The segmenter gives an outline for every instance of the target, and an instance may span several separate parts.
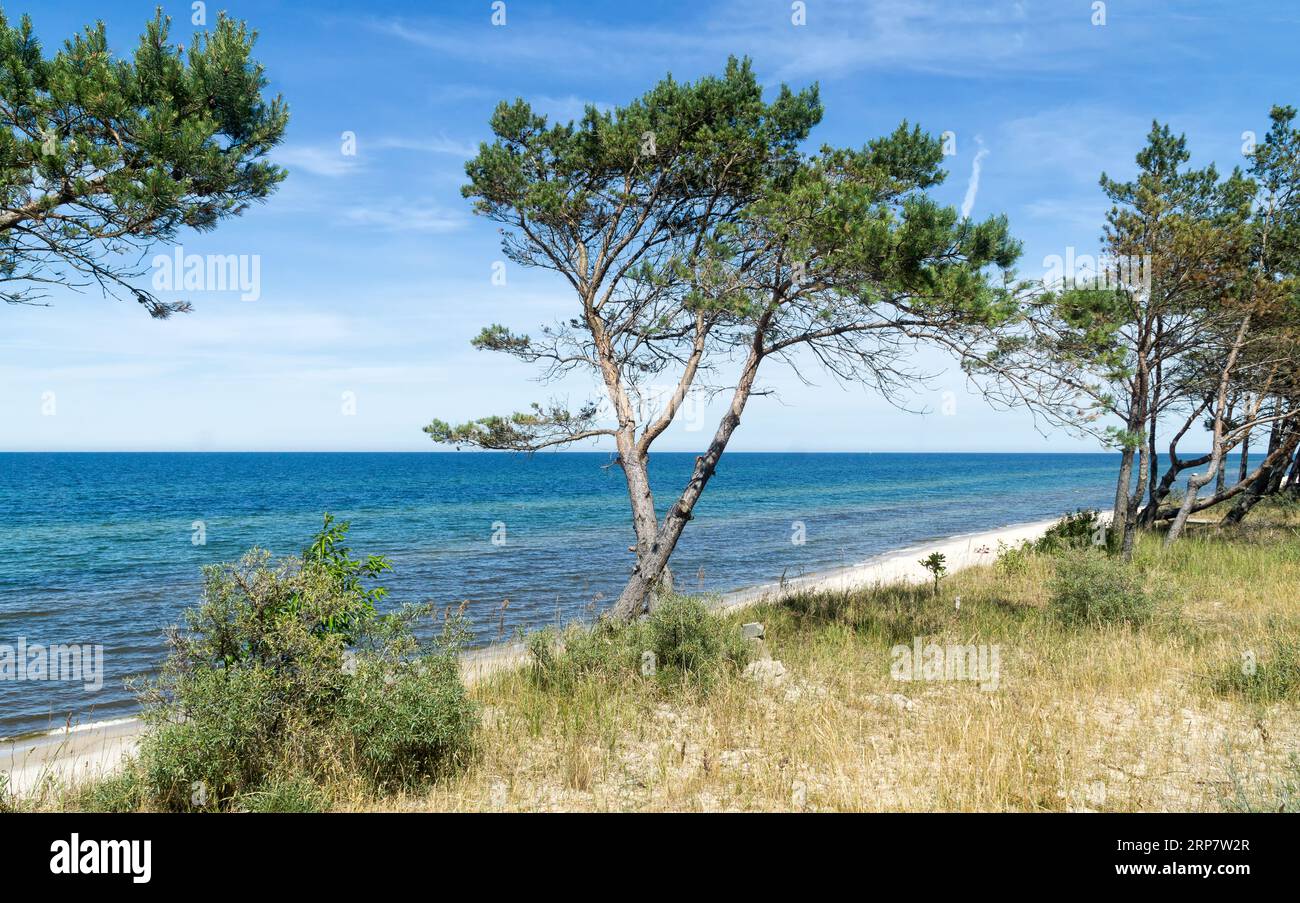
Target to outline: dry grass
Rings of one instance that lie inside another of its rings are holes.
[[[290,786],[267,807],[455,811],[827,811],[1183,811],[1300,808],[1300,660],[1300,516],[1294,508],[1252,513],[1252,527],[1228,533],[1202,526],[1168,551],[1154,535],[1142,536],[1134,562],[1158,602],[1156,617],[1140,626],[1068,627],[1048,613],[1054,558],[1030,553],[950,575],[935,598],[927,588],[877,588],[839,595],[804,596],[727,615],[734,621],[763,621],[767,638],[757,653],[783,663],[781,679],[756,682],[733,670],[708,685],[668,686],[633,675],[592,674],[562,688],[541,686],[526,669],[493,672],[471,688],[483,715],[471,766],[417,795],[377,798],[359,784],[332,783],[320,797]],[[996,645],[1001,653],[997,689],[984,690],[973,680],[893,680],[891,647],[924,643]],[[119,808],[132,790],[125,778],[28,802],[22,808]],[[1252,656],[1268,680],[1242,679],[1242,663]]]
[[[344,807],[419,810],[896,810],[1057,811],[1206,810],[1294,806],[1300,706],[1295,699],[1263,705],[1241,696],[1216,694],[1213,679],[1254,649],[1263,657],[1279,637],[1300,639],[1300,535],[1289,514],[1237,538],[1199,532],[1167,552],[1153,536],[1143,537],[1136,561],[1161,603],[1157,619],[1141,628],[1066,629],[1044,615],[1052,559],[1030,555],[1019,574],[992,565],[949,576],[939,597],[897,588],[791,601],[730,616],[767,625],[766,653],[785,664],[786,676],[777,684],[759,684],[734,673],[705,694],[688,688],[671,693],[639,679],[592,678],[568,693],[540,689],[525,672],[503,673],[473,689],[485,712],[478,759],[467,772],[417,797],[353,803]],[[997,644],[1002,652],[999,688],[983,692],[975,682],[892,680],[890,648],[918,635],[946,643]]]

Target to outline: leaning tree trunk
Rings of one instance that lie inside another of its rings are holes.
[[[1165,545],[1173,544],[1181,534],[1196,502],[1200,489],[1214,480],[1222,464],[1222,453],[1217,447],[1213,454],[1209,469],[1204,475],[1199,476],[1194,474],[1189,477],[1187,492],[1173,521],[1170,526],[1165,539]]]
[[[1214,420],[1213,424],[1210,467],[1203,476],[1189,475],[1187,492],[1165,538],[1166,547],[1175,542],[1181,534],[1196,502],[1199,490],[1214,480],[1223,464],[1226,454],[1225,421],[1228,408],[1228,390],[1238,357],[1243,346],[1252,321],[1253,311],[1249,309],[1241,323],[1221,375],[1213,411]]]
[[[658,525],[653,496],[649,483],[647,458],[638,452],[633,443],[629,443],[626,454],[620,451],[619,463],[625,474],[632,511],[632,516],[636,543],[631,550],[635,553],[637,565],[650,560],[658,531]],[[660,592],[672,592],[672,577],[670,569],[664,568],[650,597],[651,608]]]
[[[1113,536],[1115,530],[1119,528],[1118,542],[1122,544],[1125,532],[1131,487],[1134,453],[1134,449],[1130,447],[1125,447],[1122,452],[1121,465],[1117,481],[1117,485],[1110,530]]]
[[[1300,427],[1292,426],[1266,460],[1272,462],[1260,470],[1223,520],[1224,524],[1235,526],[1240,524],[1255,506],[1265,497],[1280,491],[1286,478],[1287,470],[1291,466],[1296,447],[1300,444]]]
[[[762,358],[761,331],[756,338],[734,393],[730,407],[724,415],[706,452],[697,458],[691,477],[678,499],[665,515],[646,557],[638,556],[637,563],[620,597],[607,614],[611,619],[629,621],[640,615],[656,587],[660,585],[670,557],[687,522],[692,519],[693,509],[715,471],[718,462],[737,426],[752,389],[758,366]]]

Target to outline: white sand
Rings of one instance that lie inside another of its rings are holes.
[[[138,718],[124,718],[111,721],[99,722],[0,745],[0,772],[8,775],[9,792],[18,795],[28,795],[48,780],[63,784],[74,784],[110,773],[117,768],[125,756],[135,751],[142,725]]]
[[[724,595],[721,606],[728,609],[745,607],[800,592],[834,592],[895,583],[923,583],[933,579],[929,572],[920,564],[920,560],[935,552],[943,554],[948,573],[978,564],[991,564],[996,558],[999,541],[1010,547],[1037,538],[1061,519],[1054,519],[1016,525],[985,532],[958,536],[945,540],[920,544],[851,566],[831,571],[819,572],[780,583],[772,583],[745,589]]]
[[[720,605],[725,609],[740,608],[778,599],[793,592],[839,591],[898,582],[919,583],[933,579],[918,561],[935,551],[945,555],[948,572],[994,561],[999,541],[1011,546],[1040,537],[1059,517],[939,541],[924,543],[849,567],[808,575],[780,583],[767,584],[723,595]],[[31,739],[0,743],[0,772],[8,775],[10,793],[28,795],[47,779],[73,783],[109,773],[137,749],[142,723],[137,719],[130,718],[87,725]],[[462,667],[469,684],[504,669],[517,667],[527,659],[521,643],[503,647],[493,647],[467,654]]]

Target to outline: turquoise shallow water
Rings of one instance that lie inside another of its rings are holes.
[[[327,510],[351,522],[353,551],[389,555],[396,568],[386,581],[393,601],[469,602],[483,643],[498,638],[498,605],[509,598],[504,632],[586,617],[616,595],[631,563],[632,534],[621,473],[604,453],[539,454],[169,453],[0,454],[0,642],[103,644],[105,685],[94,693],[71,681],[0,681],[0,736],[61,725],[70,714],[82,722],[117,717],[135,709],[122,680],[156,666],[163,652],[161,631],[198,598],[200,565],[233,559],[255,544],[286,555],[301,550]],[[705,591],[722,591],[848,564],[922,540],[1050,517],[1082,506],[1110,507],[1117,456],[1104,454],[728,454],[708,488],[672,561],[680,583]],[[691,470],[693,454],[661,454],[651,461],[656,500],[666,507]],[[203,521],[207,544],[192,544],[195,521]],[[495,523],[505,523],[505,545],[492,544]],[[804,523],[806,543],[792,543],[796,521]]]

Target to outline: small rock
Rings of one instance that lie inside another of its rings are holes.
[[[763,624],[759,622],[750,622],[742,625],[743,636],[748,639],[764,639],[765,635],[765,629]]]
[[[891,707],[899,711],[914,711],[917,707],[915,702],[901,694],[895,693],[883,695],[874,695],[867,697],[870,702],[882,707]]]
[[[766,687],[778,686],[785,681],[786,670],[782,662],[772,659],[762,659],[752,662],[744,669],[743,676],[747,679]]]
[[[797,810],[802,810],[806,808],[807,796],[807,785],[802,781],[797,781],[793,783],[792,802],[793,808]]]

